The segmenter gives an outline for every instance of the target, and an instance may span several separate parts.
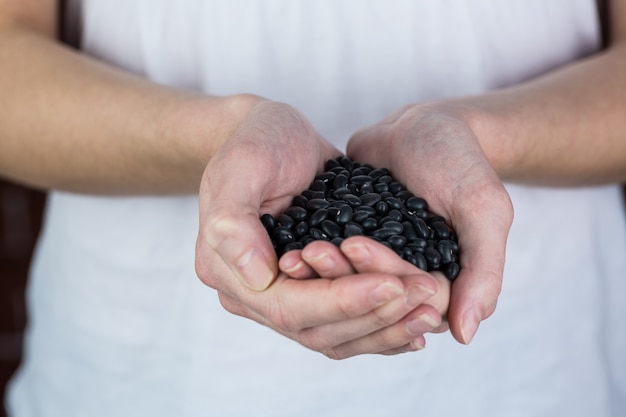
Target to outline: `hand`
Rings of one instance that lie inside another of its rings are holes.
[[[275,215],[287,208],[293,197],[305,189],[326,160],[337,156],[339,152],[324,140],[297,111],[283,104],[263,101],[253,107],[244,121],[235,131],[231,139],[218,149],[207,165],[200,188],[200,226],[196,249],[196,272],[205,284],[217,290],[222,305],[230,312],[256,321],[312,349],[337,359],[371,351],[364,338],[400,319],[393,314],[406,302],[408,311],[424,301],[408,290],[421,283],[420,277],[399,279],[394,275],[378,273],[354,275],[331,280],[295,280],[277,272],[277,259],[269,238],[259,219],[261,213],[269,212]],[[431,288],[424,297],[435,291]]]
[[[497,175],[490,165],[475,135],[461,117],[461,110],[450,105],[439,104],[435,105],[413,105],[401,109],[379,123],[356,133],[350,140],[347,151],[349,157],[362,163],[367,162],[375,166],[391,168],[392,174],[410,190],[428,201],[431,210],[445,217],[457,232],[461,254],[460,258],[461,272],[452,285],[450,304],[447,316],[452,334],[459,342],[467,344],[471,341],[481,321],[493,313],[500,292],[504,265],[506,241],[513,217],[513,209],[508,194]]]
[[[402,259],[392,250],[366,237],[356,236],[345,240],[339,248],[328,242],[322,241],[312,242],[303,249],[288,252],[281,257],[279,264],[281,270],[293,278],[300,279],[320,278],[335,279],[354,274],[385,273],[393,275],[404,281],[406,286],[411,288],[412,304],[396,304],[393,311],[389,306],[386,310],[388,326],[361,340],[352,342],[352,349],[359,345],[364,350],[386,354],[394,354],[417,350],[425,346],[424,333],[429,332],[441,332],[447,330],[447,325],[443,319],[448,307],[450,292],[450,282],[440,271],[429,274]]]

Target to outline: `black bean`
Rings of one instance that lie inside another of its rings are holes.
[[[325,162],[325,166],[324,167],[325,171],[329,171],[333,169],[334,168],[339,167],[341,166],[337,159],[330,159]]]
[[[320,208],[313,213],[310,218],[309,221],[310,226],[315,227],[319,226],[323,221],[327,219],[328,215],[328,210],[324,208]]]
[[[422,198],[414,196],[413,196],[409,198],[408,198],[405,203],[407,209],[413,211],[421,210],[425,210],[426,208],[426,201]]]
[[[345,187],[338,188],[332,191],[332,197],[336,199],[342,199],[343,196],[351,193],[351,190],[347,187],[343,186]]]
[[[416,260],[415,266],[416,266],[420,269],[426,271],[428,271],[428,263],[426,259],[423,254],[414,252],[414,256]]]
[[[295,205],[297,206],[292,206],[288,208],[285,212],[285,214],[289,215],[292,219],[296,221],[300,221],[304,220],[307,216],[307,212],[305,208],[301,206]]]
[[[333,181],[336,176],[336,174],[332,172],[328,171],[327,171],[316,176],[315,179],[323,181],[327,185]]]
[[[441,263],[447,264],[453,261],[453,254],[451,242],[447,240],[440,240],[436,246],[437,251],[441,254]]]
[[[418,235],[418,237],[425,239],[429,239],[430,230],[428,226],[424,220],[420,218],[413,218],[410,220],[414,227]]]
[[[300,194],[300,195],[295,196],[292,202],[292,207],[295,206],[297,206],[305,208],[308,201],[308,200],[304,195]]]
[[[389,191],[395,194],[396,194],[404,189],[403,185],[400,183],[396,181],[392,181],[389,185]]]
[[[310,186],[309,189],[316,191],[320,191],[325,192],[326,190],[326,185],[324,181],[320,179],[317,179],[319,180],[315,180]]]
[[[354,169],[355,165],[355,164],[353,161],[346,157],[340,157],[340,159],[338,160],[341,165],[349,171],[351,171]]]
[[[308,189],[302,192],[302,195],[305,197],[309,200],[314,199],[321,199],[325,198],[325,193],[321,191],[317,191]]]
[[[387,192],[389,188],[387,183],[377,183],[373,185],[374,191],[374,192],[378,193]]]
[[[310,228],[309,223],[305,221],[300,222],[294,226],[293,230],[296,237],[300,238],[308,233]]]
[[[446,223],[442,222],[436,222],[431,224],[431,227],[435,233],[436,236],[440,239],[445,239],[449,238],[450,230]]]
[[[376,193],[367,193],[369,194],[364,194],[359,197],[362,205],[371,206],[375,205],[377,203],[381,200],[380,194]]]
[[[285,213],[283,213],[278,216],[277,220],[280,225],[290,229],[294,227],[296,223],[294,219],[292,217]]]
[[[356,176],[366,175],[370,177],[371,178],[369,175],[372,170],[371,166],[367,165],[364,165],[360,167],[355,169],[354,169],[352,173],[353,177]],[[371,180],[374,181],[373,177]]]
[[[338,189],[347,186],[349,179],[347,175],[339,174],[338,174],[333,181],[332,185],[334,189]]]
[[[438,251],[434,248],[430,247],[427,247],[424,253],[424,256],[430,268],[435,269],[439,267],[441,260],[441,256]]]
[[[396,229],[392,228],[382,227],[377,229],[372,232],[372,235],[381,239],[387,239],[392,236],[394,236],[398,233],[396,233]]]
[[[361,205],[361,201],[359,197],[353,194],[347,194],[342,197],[342,200],[346,201],[349,205],[353,207],[357,207]]]
[[[395,194],[395,198],[396,197],[402,201],[406,206],[406,202],[409,198],[413,197],[413,193],[408,190],[404,189]]]
[[[374,218],[369,217],[360,222],[357,222],[362,226],[365,231],[369,231],[373,230],[377,228],[378,224],[377,220]]]
[[[446,277],[451,281],[455,280],[459,274],[460,270],[460,266],[455,262],[451,262],[446,266],[445,273]]]
[[[308,201],[307,206],[307,210],[309,210],[309,212],[314,212],[322,208],[326,208],[329,207],[330,203],[326,200],[324,199],[316,198]]]
[[[377,182],[380,183],[391,184],[389,183],[393,182],[393,178],[389,175],[383,175],[377,179]]]
[[[321,228],[326,235],[331,239],[338,237],[340,237],[342,233],[342,227],[336,223],[332,221],[328,220],[325,220],[321,222]]]
[[[365,184],[370,184],[373,182],[373,178],[367,175],[355,175],[357,176],[352,176],[350,179],[350,183],[355,185],[359,187]]]
[[[385,201],[390,209],[394,209],[398,210],[404,207],[403,203],[398,198],[394,197],[389,197],[385,199]]]
[[[407,243],[407,247],[411,248],[412,251],[415,252],[423,253],[425,249],[427,246],[427,241],[423,239],[419,238],[417,238]]]
[[[283,228],[273,236],[279,246],[283,247],[287,244],[295,241],[295,237],[292,231],[286,228]],[[279,230],[280,226],[273,230]]]
[[[349,205],[344,205],[340,210],[336,217],[336,222],[341,225],[345,225],[347,223],[352,220],[354,212],[351,206]]]
[[[407,241],[406,237],[405,237],[401,235],[394,235],[389,237],[388,236],[387,240],[390,244],[392,248],[396,249],[400,249],[401,248],[405,245]]]
[[[386,215],[389,209],[387,203],[384,201],[378,201],[380,202],[376,203],[374,207],[375,207],[377,213],[382,216]]]
[[[402,224],[396,221],[392,220],[382,223],[382,227],[385,228],[393,229],[397,235],[399,235],[403,233],[404,227]]]
[[[346,238],[359,235],[363,235],[364,231],[362,227],[358,224],[353,222],[350,222],[345,226],[344,231],[344,237]]]
[[[387,216],[393,219],[398,222],[402,221],[403,217],[403,216],[400,211],[396,209],[391,209],[387,214]]]
[[[389,173],[388,169],[384,168],[378,168],[373,170],[368,174],[375,180],[376,180],[383,176],[388,175]]]
[[[407,239],[409,242],[418,238],[417,233],[414,228],[412,223],[408,221],[404,221],[403,223],[402,221],[403,229],[403,234]]]
[[[370,217],[376,216],[377,212],[375,208],[367,206],[362,206],[364,205],[357,207],[355,210],[355,212],[363,212],[365,213]]]
[[[331,238],[331,243],[338,247],[340,246],[344,239],[345,238],[340,237],[336,237],[332,239]]]
[[[271,214],[267,213],[266,213],[262,215],[260,219],[264,227],[269,231],[270,231],[276,227],[276,222],[274,218]]]
[[[284,252],[287,252],[293,250],[298,250],[303,248],[305,246],[300,242],[291,242],[287,244],[286,244],[284,248]]]
[[[367,183],[360,186],[359,190],[359,194],[362,195],[369,195],[367,194],[378,195],[374,193],[374,188],[372,184],[373,183]]]
[[[354,211],[352,218],[353,221],[357,223],[362,224],[366,219],[371,218],[371,216],[368,212],[360,210],[359,211],[358,209]],[[373,221],[377,222],[374,218]],[[361,207],[360,205],[359,208]]]
[[[317,228],[310,228],[309,232],[311,236],[314,240],[329,240],[329,237],[321,230]]]

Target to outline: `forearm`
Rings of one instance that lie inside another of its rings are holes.
[[[597,55],[521,85],[482,96],[458,100],[460,111],[472,127],[490,161],[503,180],[558,185],[582,185],[626,181],[626,49],[624,45],[616,45],[611,49]]]
[[[249,107],[257,101],[256,97],[212,98],[155,84],[100,63],[15,23],[0,24],[0,165],[0,175],[32,186],[93,193],[180,193],[197,191],[201,175],[211,155],[232,132]]]

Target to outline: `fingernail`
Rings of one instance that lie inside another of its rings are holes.
[[[274,271],[269,267],[267,263],[259,254],[255,249],[250,249],[241,256],[237,262],[237,270],[239,277],[244,284],[253,290],[260,291],[265,289],[270,285],[274,278]]]
[[[305,265],[303,261],[299,261],[293,265],[289,266],[282,265],[282,270],[288,274],[292,274],[294,272],[301,270]]]
[[[473,338],[479,326],[480,321],[480,317],[475,309],[472,308],[466,312],[461,323],[461,337],[464,344],[469,344]]]
[[[343,249],[344,253],[353,261],[360,263],[365,263],[370,261],[371,255],[368,249],[364,245],[360,244],[350,244],[345,246]]]
[[[412,308],[417,306],[427,299],[434,295],[436,291],[430,288],[417,284],[408,288],[407,292],[405,296],[405,302],[408,306]]]
[[[318,269],[324,271],[331,271],[335,268],[336,264],[328,254],[324,252],[314,256],[310,256],[305,259],[310,265],[315,265],[315,269]]]
[[[370,294],[370,298],[376,306],[381,305],[403,294],[403,288],[397,285],[392,283],[387,282],[380,285],[373,290]]]
[[[440,323],[435,320],[431,317],[426,314],[423,314],[411,320],[407,324],[407,329],[411,335],[420,335],[427,331],[437,327]]]
[[[421,350],[425,348],[425,340],[422,335],[420,337],[410,342],[410,344],[413,348],[415,351]]]

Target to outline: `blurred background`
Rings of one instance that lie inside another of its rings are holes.
[[[0,386],[3,399],[7,382],[11,377],[21,361],[21,351],[23,331],[26,324],[25,301],[24,296],[29,266],[36,240],[41,227],[42,213],[45,203],[45,193],[0,180]],[[3,401],[0,410],[0,417],[6,417]]]

